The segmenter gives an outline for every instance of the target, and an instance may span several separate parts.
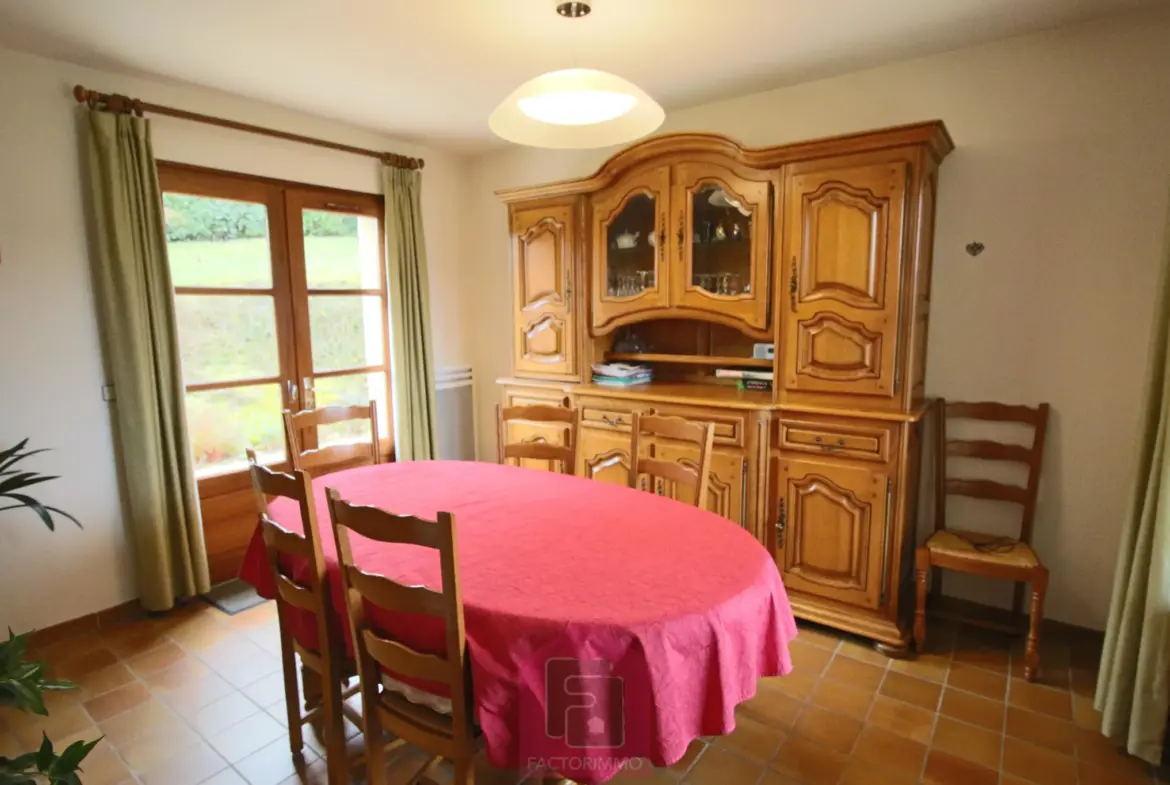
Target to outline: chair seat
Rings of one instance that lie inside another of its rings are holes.
[[[452,716],[452,706],[450,698],[432,693],[402,682],[384,673],[382,677],[382,684],[386,689],[403,697],[412,703],[448,717]]]
[[[945,555],[974,563],[1002,565],[1024,570],[1040,567],[1040,562],[1034,551],[1029,545],[1016,540],[983,533],[955,530],[942,530],[934,533],[927,541],[924,546],[933,554]],[[987,549],[977,548],[976,544],[988,544],[993,546]]]

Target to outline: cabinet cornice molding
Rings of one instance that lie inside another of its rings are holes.
[[[900,147],[926,146],[937,163],[954,149],[954,143],[942,120],[924,122],[763,148],[749,148],[726,136],[712,133],[688,132],[666,134],[650,138],[617,152],[589,177],[495,191],[498,197],[508,203],[590,193],[609,186],[626,172],[662,156],[718,156],[750,168],[760,170],[779,169],[783,164],[826,157],[871,152]]]

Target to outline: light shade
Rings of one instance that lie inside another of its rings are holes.
[[[648,95],[630,82],[615,75],[593,69],[568,69],[543,74],[521,85],[499,105],[489,118],[489,126],[496,135],[515,143],[537,147],[582,149],[609,146],[629,142],[651,133],[661,125],[665,116],[663,109]]]

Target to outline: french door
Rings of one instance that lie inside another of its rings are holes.
[[[388,455],[392,444],[387,297],[381,196],[324,189],[172,164],[160,164],[168,255],[174,289],[190,439],[202,499],[248,488],[245,449],[251,446],[268,464],[283,465],[289,453],[281,412],[337,404],[378,403],[380,447]],[[342,423],[306,433],[307,446],[370,439],[368,424]]]

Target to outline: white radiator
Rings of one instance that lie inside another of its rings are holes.
[[[471,366],[442,367],[436,374],[436,391],[438,458],[445,460],[475,460],[475,413]]]

